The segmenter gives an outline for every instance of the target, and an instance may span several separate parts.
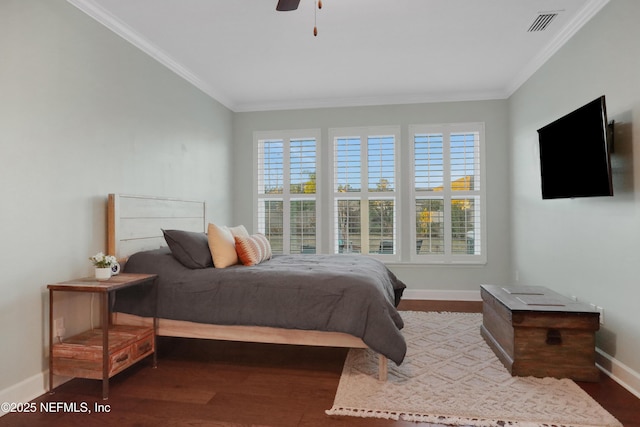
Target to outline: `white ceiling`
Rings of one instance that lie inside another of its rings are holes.
[[[582,26],[610,0],[323,0],[323,8],[317,12],[318,37],[314,37],[314,0],[302,0],[298,11],[276,12],[276,0],[67,0],[165,65],[232,110],[237,111],[428,102],[507,98]],[[540,13],[552,11],[560,13],[543,32],[528,32],[529,27]]]

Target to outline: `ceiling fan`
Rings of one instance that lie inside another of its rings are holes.
[[[279,0],[277,4],[276,10],[279,11],[290,11],[295,10],[299,7],[300,0]]]

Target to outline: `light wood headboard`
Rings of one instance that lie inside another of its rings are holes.
[[[108,230],[107,253],[119,259],[125,259],[137,251],[156,249],[166,245],[161,229],[177,229],[189,231],[205,231],[205,201],[185,200],[155,197],[109,194],[108,199]]]

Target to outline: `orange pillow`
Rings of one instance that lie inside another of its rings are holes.
[[[271,258],[272,252],[270,244],[265,235],[261,234],[255,234],[250,236],[234,236],[235,240],[235,246],[238,258],[243,265],[249,266],[256,265]]]

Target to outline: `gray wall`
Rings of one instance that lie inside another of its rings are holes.
[[[402,148],[401,158],[404,165],[410,164],[407,136],[409,124],[425,124],[467,122],[485,122],[487,193],[487,217],[488,263],[481,266],[456,266],[409,264],[391,264],[390,268],[413,290],[479,291],[480,283],[507,284],[509,272],[509,198],[507,129],[508,125],[507,101],[477,101],[424,104],[344,108],[333,108],[245,113],[236,113],[234,119],[234,132],[236,165],[234,179],[234,192],[236,196],[234,206],[236,222],[251,225],[253,212],[252,178],[253,162],[253,131],[320,128],[322,135],[322,144],[328,144],[328,129],[336,127],[397,125],[401,127]]]
[[[106,197],[109,192],[191,198],[208,200],[209,217],[227,221],[231,216],[231,195],[227,183],[230,177],[232,121],[231,112],[63,0],[1,0],[0,5],[0,189],[1,264],[0,287],[0,391],[42,373],[46,366],[45,351],[48,308],[46,284],[91,274],[91,265],[87,258],[97,252],[106,250]],[[73,330],[72,319],[67,318],[67,331]]]
[[[637,143],[640,129],[640,27],[637,23],[640,12],[640,3],[636,0],[616,0],[611,2],[570,40],[557,54],[510,98],[511,188],[513,268],[512,275],[523,285],[546,285],[568,296],[575,295],[580,300],[602,306],[605,310],[605,323],[598,335],[598,346],[608,354],[636,372],[640,372],[640,295],[638,272],[640,257],[640,166],[640,150]],[[612,157],[615,197],[566,200],[542,200],[540,193],[540,173],[537,146],[537,129],[603,94],[607,97],[608,117],[616,121],[615,152]]]

